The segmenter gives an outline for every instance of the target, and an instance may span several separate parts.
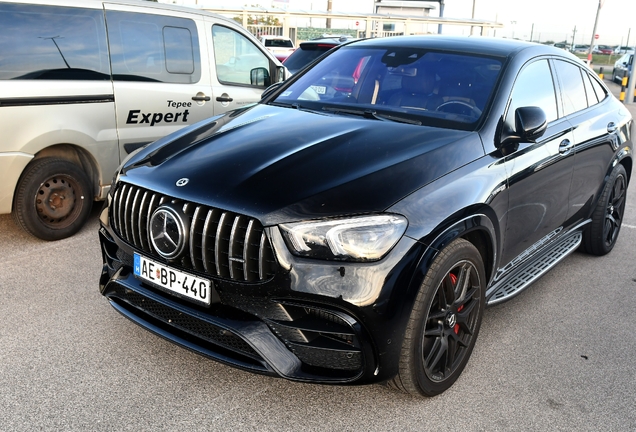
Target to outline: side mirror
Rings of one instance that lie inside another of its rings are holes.
[[[278,66],[277,69],[277,82],[281,82],[285,80],[287,78],[286,75],[286,68],[283,66]]]
[[[251,85],[258,86],[263,86],[261,87],[269,86],[271,83],[269,72],[266,68],[262,67],[251,69],[250,74],[250,81]]]
[[[529,106],[530,107],[520,107],[515,112],[515,130],[509,133],[503,133],[499,148],[511,143],[520,143],[518,142],[532,143],[536,142],[545,132],[547,128],[547,121],[545,113],[541,108]]]

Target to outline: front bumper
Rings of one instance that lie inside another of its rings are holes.
[[[141,326],[177,344],[220,362],[250,371],[300,381],[323,383],[365,383],[384,380],[394,375],[397,369],[403,332],[410,309],[409,301],[414,295],[409,286],[422,246],[405,236],[384,260],[376,263],[330,263],[292,257],[276,229],[266,229],[275,257],[269,253],[261,254],[276,264],[258,278],[247,266],[233,271],[218,267],[214,273],[206,272],[198,261],[209,262],[194,250],[188,260],[163,264],[180,268],[212,282],[214,289],[212,305],[206,306],[177,297],[135,277],[133,273],[133,253],[140,253],[156,259],[143,237],[146,216],[136,216],[143,207],[142,215],[148,213],[143,205],[120,206],[117,199],[109,197],[101,217],[100,240],[104,265],[100,281],[100,291],[117,311]],[[194,211],[192,230],[197,233],[195,244],[200,243],[198,212]],[[110,204],[128,209],[109,216]],[[218,220],[240,220],[243,216],[232,216]],[[219,222],[219,227],[213,232],[224,233],[223,222]]]
[[[118,312],[156,334],[193,351],[226,364],[253,372],[283,377],[294,380],[324,383],[349,383],[373,376],[378,364],[376,350],[363,325],[351,312],[336,305],[318,301],[310,296],[291,296],[275,286],[280,275],[266,284],[236,286],[233,282],[214,281],[220,301],[207,308],[170,295],[136,278],[132,272],[132,251],[115,239],[103,226],[99,233],[104,263],[100,284],[101,292]]]

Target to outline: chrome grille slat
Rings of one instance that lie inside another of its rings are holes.
[[[131,241],[130,217],[131,213],[129,209],[131,202],[131,195],[134,190],[131,186],[126,195],[126,199],[124,212],[124,216],[125,232],[126,239],[129,243],[133,243]]]
[[[147,218],[144,218],[144,213],[147,213],[146,203],[149,195],[149,191],[144,191],[141,201],[139,211],[139,222],[138,227],[141,246],[142,250],[149,250],[149,246],[147,242]]]
[[[147,217],[147,221],[150,221],[153,211],[154,213],[154,207],[158,204],[155,204],[157,198],[157,194],[152,194],[152,197],[150,203],[148,207]],[[147,230],[148,250],[149,252],[153,253],[155,252],[152,241],[151,236],[150,230]]]
[[[260,239],[259,248],[259,279],[263,279],[265,271],[264,269],[264,265],[265,255],[264,251],[267,239],[266,238],[265,232],[263,232]]]
[[[235,276],[235,267],[238,263],[235,262],[236,258],[235,251],[237,240],[237,231],[241,220],[241,216],[236,216],[233,223],[230,236],[229,245],[228,263],[230,275],[230,279],[237,279]]]
[[[219,221],[216,233],[215,244],[215,260],[217,275],[221,276],[221,270],[220,255],[221,255],[220,251],[222,236],[222,232],[226,217],[227,217],[227,213],[223,212]]]
[[[249,274],[249,256],[248,251],[250,243],[250,239],[252,231],[254,221],[250,220],[246,229],[246,231],[243,248],[243,253],[242,257],[243,261],[243,272],[245,281],[250,281]]]
[[[203,263],[205,272],[210,274],[215,273],[215,269],[210,268],[209,264],[216,261],[215,253],[212,254],[212,258],[209,257],[209,247],[208,242],[215,240],[208,234],[211,230],[211,225],[213,221],[214,210],[210,209],[208,212],[204,225],[202,236],[202,251]]]
[[[141,241],[139,230],[134,228],[139,226],[139,221],[140,217],[139,212],[139,197],[142,190],[138,188],[134,196],[132,204],[131,216],[132,238],[132,242],[136,245],[140,245]],[[137,240],[139,237],[139,241]]]
[[[115,189],[110,211],[112,227],[116,235],[139,251],[155,258],[165,261],[157,255],[153,247],[148,225],[152,215],[160,205],[169,204],[185,218],[189,221],[189,243],[183,254],[174,260],[166,262],[169,266],[206,273],[212,276],[242,282],[256,282],[265,280],[274,276],[276,270],[272,247],[262,227],[257,220],[243,215],[173,198],[125,183],[120,183]]]
[[[113,199],[111,203],[109,204],[112,206],[113,212],[114,210],[119,208],[118,201],[119,203],[120,190],[119,188],[113,195]],[[114,213],[112,219],[111,225],[112,224],[113,229],[119,231],[118,222],[118,218]]]
[[[197,225],[199,221],[199,216],[201,212],[202,208],[201,206],[196,206],[192,219],[190,227],[190,234],[189,236],[190,240],[189,244],[190,252],[190,257],[193,268],[197,270],[201,270],[203,266],[199,266],[198,262],[199,258],[196,255],[196,250],[195,243],[199,240],[199,236],[196,235],[197,229]]]

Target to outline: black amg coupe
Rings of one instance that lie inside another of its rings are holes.
[[[598,256],[611,252],[619,234],[632,167],[631,116],[593,72],[568,53],[557,48],[510,40],[466,37],[424,36],[361,40],[335,48],[323,60],[266,90],[260,103],[221,115],[170,135],[130,155],[118,171],[101,218],[100,238],[104,264],[99,289],[118,312],[154,333],[208,357],[243,369],[305,382],[355,384],[385,381],[408,393],[432,396],[447,390],[458,378],[468,361],[476,341],[485,308],[515,296],[577,248]]]

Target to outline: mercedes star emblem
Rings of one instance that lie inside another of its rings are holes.
[[[172,259],[178,256],[183,251],[186,242],[185,227],[180,215],[173,209],[167,206],[163,206],[154,211],[149,223],[149,230],[152,243],[156,251],[163,257],[167,259]]]
[[[186,185],[187,183],[188,185],[189,179],[187,178],[181,178],[176,182],[176,186],[181,187]]]

